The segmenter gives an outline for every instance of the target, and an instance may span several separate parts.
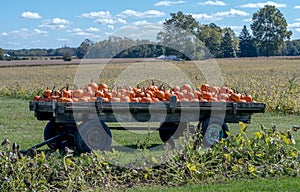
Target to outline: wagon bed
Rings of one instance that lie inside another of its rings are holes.
[[[44,132],[45,141],[51,149],[50,143],[55,141],[50,139],[59,135],[63,136],[70,135],[73,140],[70,145],[80,148],[82,152],[86,152],[92,150],[94,145],[94,149],[104,149],[108,146],[100,147],[103,145],[107,145],[107,143],[91,144],[86,143],[85,139],[81,140],[88,131],[89,127],[94,127],[93,135],[98,131],[97,126],[102,132],[98,139],[103,140],[102,136],[111,144],[111,134],[110,129],[123,129],[119,127],[108,127],[105,122],[160,122],[161,126],[156,128],[159,132],[161,139],[166,142],[176,134],[178,129],[187,129],[189,122],[197,122],[202,123],[202,134],[204,135],[211,127],[213,131],[223,131],[223,135],[219,137],[224,137],[228,129],[226,123],[237,123],[239,122],[250,123],[252,113],[264,113],[266,105],[264,103],[250,102],[177,102],[175,97],[171,97],[169,102],[140,103],[130,102],[131,103],[113,102],[102,102],[101,96],[94,102],[83,102],[63,103],[54,101],[52,102],[40,102],[30,101],[29,106],[30,110],[34,111],[36,119],[41,120],[49,121]],[[208,138],[211,146],[216,138]],[[58,145],[54,143],[56,148],[64,147],[65,145]],[[80,121],[80,126],[77,125]],[[146,126],[144,129],[148,129]]]

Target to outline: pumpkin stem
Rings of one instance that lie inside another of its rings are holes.
[[[61,93],[66,87],[65,86],[61,88],[60,91]]]
[[[50,95],[52,96],[55,90],[56,86],[54,85]]]

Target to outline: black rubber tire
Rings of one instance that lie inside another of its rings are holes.
[[[79,153],[88,153],[92,151],[93,150],[100,150],[102,151],[110,149],[112,141],[112,137],[111,132],[109,128],[104,122],[97,120],[89,120],[81,125],[78,129],[78,130],[75,134],[75,144],[77,149]]]
[[[52,121],[49,121],[45,127],[44,132],[44,139],[45,141],[56,136],[60,134],[64,134],[63,136],[51,142],[47,143],[48,147],[53,150],[58,150],[56,149],[63,150],[65,149],[65,147],[72,148],[75,146],[74,141],[74,133],[76,129],[76,125],[71,125],[69,126],[61,124],[58,124]]]
[[[217,139],[227,138],[227,134],[228,128],[225,122],[222,120],[218,118],[210,118],[203,121],[202,126],[201,132],[203,139],[202,141],[204,146],[207,147],[212,147],[215,143]]]
[[[159,135],[161,139],[164,143],[168,143],[173,146],[174,146],[175,142],[175,140],[182,136],[184,136],[184,132],[188,130],[188,123],[186,122],[163,122],[158,130],[159,131]]]

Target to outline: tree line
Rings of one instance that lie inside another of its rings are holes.
[[[184,13],[180,11],[170,14],[171,18],[164,21],[163,26],[163,30],[157,34],[157,42],[152,42],[149,40],[135,40],[125,37],[124,38],[112,36],[102,41],[94,42],[88,39],[84,40],[78,47],[74,48],[65,46],[57,49],[40,49],[0,50],[0,59],[5,59],[4,55],[7,54],[16,58],[25,57],[59,57],[68,60],[75,56],[80,59],[86,57],[109,58],[149,58],[157,57],[161,55],[175,55],[183,59],[201,59],[209,57],[223,58],[240,57],[273,56],[295,56],[300,55],[300,40],[290,40],[292,32],[287,29],[287,23],[282,13],[274,6],[267,5],[253,14],[250,30],[244,25],[238,37],[230,27],[222,28],[214,23],[206,24],[199,23],[192,15]]]

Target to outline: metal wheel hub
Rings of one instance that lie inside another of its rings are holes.
[[[214,144],[216,140],[223,137],[223,133],[222,128],[220,125],[216,124],[212,124],[210,125],[209,125],[206,131],[205,136],[208,143],[212,145]]]

